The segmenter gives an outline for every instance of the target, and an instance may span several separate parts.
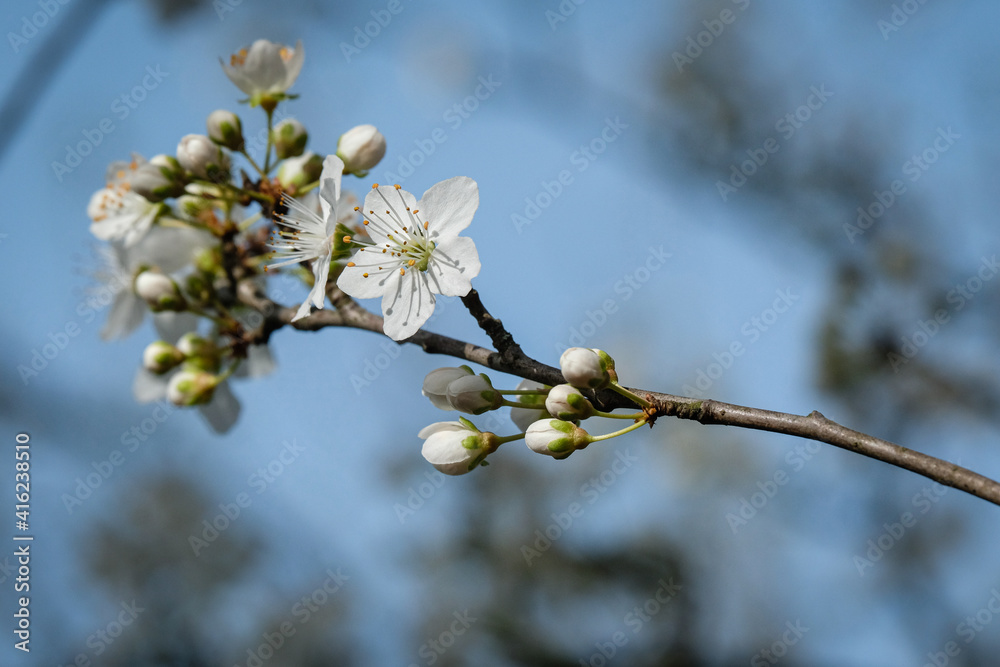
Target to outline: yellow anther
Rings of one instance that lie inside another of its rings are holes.
[[[378,183],[374,183],[372,186],[372,189],[376,189],[380,186],[379,185]]]
[[[352,261],[353,262],[348,262],[347,265],[349,267],[353,267],[357,265]]]
[[[401,189],[401,185],[397,184],[395,184],[394,187],[396,190],[400,190]]]
[[[400,275],[405,275],[405,269],[401,267],[400,270]]]
[[[416,260],[415,259],[411,259],[407,264],[407,265],[412,267],[413,266],[416,264]]]
[[[363,273],[363,277],[365,278],[369,277],[369,275],[366,271],[366,273]]]
[[[343,240],[344,243],[349,243],[352,241],[352,237],[351,236],[347,236],[345,235],[342,240]]]
[[[423,224],[424,231],[425,230],[427,230],[429,226],[429,221],[425,221]]]

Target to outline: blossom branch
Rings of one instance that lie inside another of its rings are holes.
[[[638,389],[628,388],[632,392],[644,397],[652,404],[647,413],[650,425],[658,417],[667,416],[691,420],[707,425],[713,424],[767,431],[823,442],[916,473],[941,484],[966,492],[1000,506],[1000,483],[958,465],[846,427],[831,420],[816,411],[804,416],[737,405],[709,399],[696,399]],[[476,293],[462,299],[494,342],[505,345],[504,353],[438,334],[422,330],[399,344],[412,343],[432,354],[443,354],[478,364],[491,369],[550,385],[564,383],[561,371],[525,355],[499,321],[489,315]],[[241,302],[256,309],[265,317],[263,326],[252,337],[254,343],[265,343],[273,331],[289,324],[299,330],[314,331],[333,326],[350,327],[381,333],[383,318],[364,309],[351,299],[330,298],[342,309],[316,311],[309,317],[292,322],[296,309],[279,305],[266,298],[251,280],[241,282],[238,295]],[[636,407],[627,397],[604,389],[595,396],[594,405],[602,410]]]

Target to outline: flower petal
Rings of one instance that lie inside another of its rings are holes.
[[[358,266],[346,266],[338,279],[337,284],[342,291],[355,298],[370,298],[381,297],[386,291],[387,279],[394,274],[398,274],[397,263],[393,263],[391,268],[378,269],[367,265],[371,263],[370,257],[376,257],[380,253],[366,250],[355,253],[352,259]],[[368,272],[368,277],[363,276]]]
[[[403,340],[413,335],[427,321],[434,309],[434,298],[420,272],[410,270],[403,274],[394,271],[386,281],[386,290],[383,296],[382,307],[384,318],[383,332],[395,341]]]
[[[341,183],[344,167],[344,163],[336,154],[325,157],[320,181],[321,185],[320,198],[322,217],[326,225],[327,235],[332,233],[337,221],[337,207],[341,194]]]
[[[481,266],[474,240],[467,237],[452,237],[441,242],[435,248],[428,266],[428,280],[433,292],[447,296],[466,296],[471,289],[471,279],[479,274]]]
[[[415,197],[407,191],[390,186],[381,186],[371,189],[366,195],[363,210],[364,218],[371,223],[365,227],[375,245],[381,246],[386,243],[390,243],[389,234],[398,235],[404,227],[411,228],[419,223],[409,211],[419,208]],[[422,214],[420,220],[426,220]]]
[[[228,382],[223,381],[215,389],[211,401],[206,405],[199,406],[200,412],[215,432],[221,434],[225,433],[231,429],[238,419],[241,408],[239,401],[232,392]]]
[[[478,184],[472,179],[461,175],[436,184],[426,191],[417,205],[422,219],[429,221],[429,236],[431,240],[438,242],[457,235],[470,224],[479,204]]]
[[[111,340],[117,338],[124,338],[133,331],[141,324],[147,309],[145,302],[134,294],[130,288],[124,288],[115,294],[108,318],[100,333],[102,340]]]

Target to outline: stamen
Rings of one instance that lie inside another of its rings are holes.
[[[355,262],[351,261],[352,262],[348,262],[347,265],[349,267],[354,267],[356,266]]]

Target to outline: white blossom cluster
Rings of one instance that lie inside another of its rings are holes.
[[[310,290],[290,322],[308,318],[336,292],[354,298],[381,298],[385,334],[398,342],[414,335],[431,315],[437,295],[466,296],[481,266],[474,241],[458,235],[470,224],[480,201],[476,181],[460,176],[435,184],[419,199],[399,186],[373,184],[361,203],[341,187],[345,176],[364,177],[386,154],[386,138],[371,124],[357,126],[341,134],[334,152],[325,156],[307,150],[308,132],[298,119],[272,120],[279,103],[297,96],[288,93],[305,63],[302,42],[291,47],[261,39],[233,54],[222,66],[225,75],[247,96],[243,101],[266,115],[268,142],[262,165],[246,151],[241,117],[225,108],[208,114],[205,133],[182,136],[174,153],[113,163],[107,171],[105,186],[92,195],[88,208],[93,236],[107,243],[97,280],[128,276],[126,287],[118,289],[102,336],[108,339],[123,337],[136,330],[149,310],[160,338],[146,348],[133,391],[142,402],[166,398],[181,406],[198,406],[216,431],[225,431],[235,423],[240,405],[228,388],[229,378],[267,373],[274,367],[267,346],[269,312],[259,312],[239,296],[248,286],[265,295],[269,276],[282,270],[300,278]]]

